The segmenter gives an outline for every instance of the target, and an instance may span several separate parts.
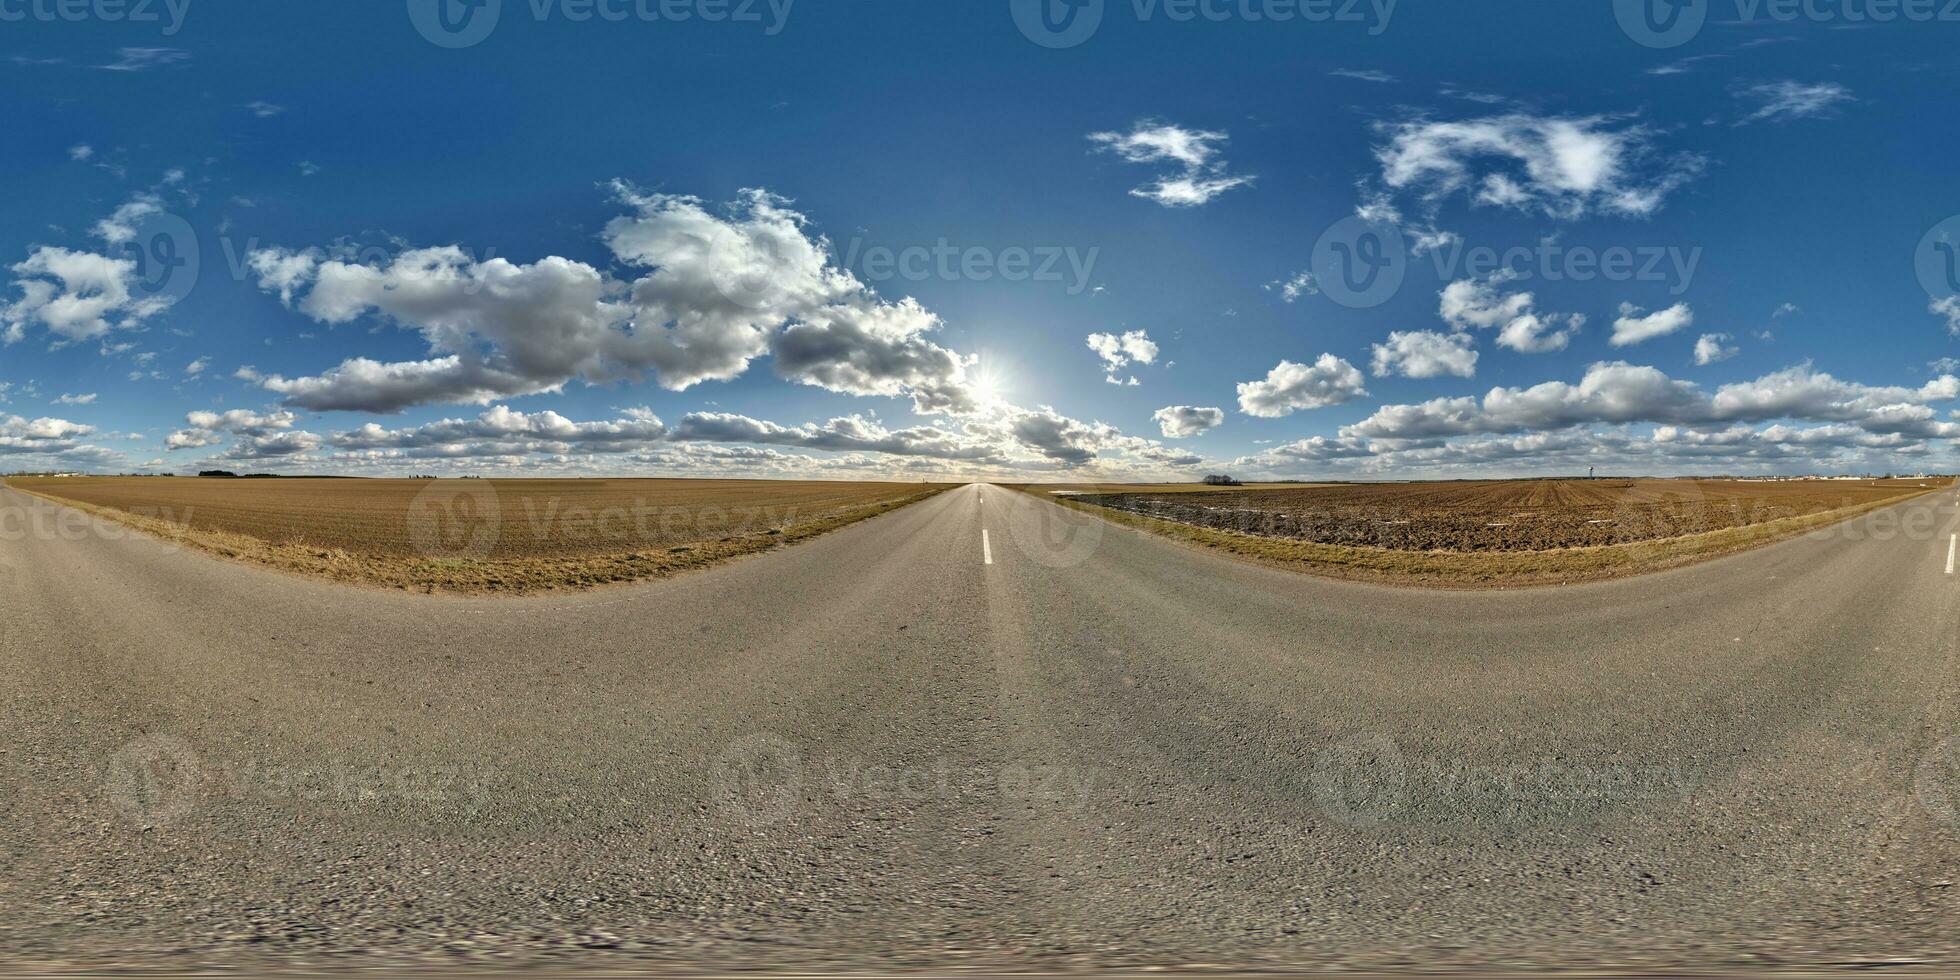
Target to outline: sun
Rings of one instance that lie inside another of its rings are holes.
[[[1007,386],[1004,379],[989,367],[983,367],[976,374],[972,383],[972,389],[977,399],[986,407],[998,406],[1004,401],[1003,394]]]

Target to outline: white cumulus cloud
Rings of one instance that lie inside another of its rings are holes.
[[[1689,304],[1683,303],[1649,313],[1630,303],[1621,303],[1619,317],[1615,322],[1610,344],[1615,347],[1629,346],[1676,332],[1693,324],[1694,316]]]
[[[1694,363],[1699,366],[1706,366],[1735,357],[1740,349],[1725,345],[1731,338],[1727,333],[1703,334],[1698,340],[1694,349]]]
[[[1246,414],[1263,418],[1285,417],[1299,410],[1308,410],[1342,404],[1367,394],[1362,373],[1347,361],[1331,354],[1322,354],[1311,366],[1283,360],[1261,381],[1240,383],[1237,388],[1241,410]]]
[[[1087,347],[1098,355],[1113,378],[1115,372],[1133,363],[1153,364],[1161,350],[1158,345],[1149,339],[1146,331],[1126,331],[1120,335],[1112,333],[1092,333],[1086,339]]]
[[[1225,419],[1224,410],[1214,407],[1196,407],[1179,405],[1162,408],[1153,413],[1153,419],[1158,422],[1164,438],[1191,438],[1222,425]]]
[[[624,282],[586,263],[555,256],[524,265],[501,258],[477,259],[455,245],[406,250],[386,262],[362,265],[320,249],[262,249],[249,256],[261,287],[316,321],[340,324],[371,316],[420,333],[430,349],[425,359],[389,363],[356,356],[313,377],[250,376],[300,408],[389,413],[424,403],[475,403],[555,391],[576,380],[596,384],[652,379],[672,391],[741,376],[757,358],[774,354],[776,373],[791,381],[856,395],[909,396],[921,413],[974,412],[981,405],[967,372],[972,360],[929,340],[940,320],[911,299],[888,302],[830,261],[827,240],[807,233],[807,219],[782,199],[761,190],[748,191],[721,215],[690,196],[647,194],[617,183],[614,194],[633,212],[608,222],[602,239],[639,278]]]
[[[1505,293],[1501,287],[1517,278],[1515,273],[1501,271],[1488,277],[1451,282],[1440,294],[1439,314],[1453,330],[1497,329],[1497,345],[1522,353],[1548,353],[1565,349],[1584,326],[1586,319],[1582,314],[1543,313],[1536,309],[1536,298],[1532,292]]]
[[[1452,376],[1467,378],[1474,377],[1479,356],[1467,334],[1426,331],[1394,331],[1385,342],[1373,346],[1373,372],[1376,377],[1399,376],[1416,379]]]
[[[0,309],[0,321],[5,328],[0,337],[8,344],[22,340],[31,326],[41,326],[53,337],[55,347],[95,339],[116,330],[134,328],[171,306],[170,297],[140,297],[135,294],[137,270],[135,261],[45,245],[32,252],[26,260],[11,266],[22,296]]]

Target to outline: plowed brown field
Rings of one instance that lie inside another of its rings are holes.
[[[659,576],[805,538],[943,491],[951,485],[719,480],[414,480],[157,478],[13,478],[8,485],[82,508],[168,539],[217,554],[352,582],[431,591],[490,592],[580,587]]]
[[[1568,480],[1356,485],[1274,489],[1228,489],[1210,492],[1112,492],[1075,494],[1075,501],[1205,528],[1317,543],[1416,551],[1496,552],[1533,551],[1609,545],[1693,535],[1860,506],[1925,491],[1945,481],[1773,481],[1655,480]]]

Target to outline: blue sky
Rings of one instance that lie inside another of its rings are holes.
[[[1640,3],[1319,2],[983,0],[967,3],[488,0],[474,11],[450,0],[327,5],[0,1],[4,208],[0,218],[0,468],[178,472],[213,466],[279,472],[1174,478],[1223,469],[1247,477],[1419,478],[1573,472],[1714,473],[1953,469],[1960,305],[1951,276],[1960,26],[1940,6],[1820,0],[1807,6],[1704,0],[1670,36],[1621,20]]]

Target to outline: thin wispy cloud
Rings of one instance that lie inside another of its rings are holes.
[[[96,67],[106,70],[124,72],[137,72],[184,64],[190,60],[190,53],[181,49],[154,47],[126,47],[118,50],[118,61]]]
[[[1736,94],[1737,99],[1753,107],[1753,111],[1734,124],[1739,126],[1757,123],[1781,123],[1833,114],[1842,106],[1855,100],[1847,87],[1831,82],[1808,84],[1787,80],[1755,85],[1739,90]]]
[[[1088,138],[1105,152],[1112,152],[1129,163],[1174,165],[1178,170],[1155,181],[1133,189],[1130,194],[1169,208],[1193,207],[1205,204],[1230,190],[1250,184],[1254,176],[1229,175],[1220,151],[1230,137],[1222,131],[1196,130],[1148,119],[1137,122],[1128,133],[1109,131],[1090,134]]]
[[[1498,94],[1468,90],[1447,86],[1440,89],[1438,94],[1444,97],[1490,106],[1504,105],[1513,101],[1509,98]]]
[[[1687,74],[1695,70],[1697,66],[1707,62],[1727,59],[1729,55],[1719,54],[1708,54],[1687,57],[1648,69],[1647,74],[1655,76],[1669,76]]]
[[[1269,291],[1278,291],[1285,303],[1291,304],[1297,302],[1302,296],[1317,295],[1320,291],[1317,280],[1312,272],[1303,270],[1288,278],[1267,283],[1264,288]]]
[[[1464,194],[1473,205],[1540,214],[1569,222],[1600,214],[1644,218],[1659,211],[1671,193],[1701,173],[1705,161],[1694,153],[1665,154],[1655,145],[1659,134],[1650,127],[1622,118],[1603,116],[1567,117],[1515,113],[1449,122],[1427,118],[1379,125],[1375,155],[1381,166],[1380,187],[1364,207],[1383,217],[1394,211],[1396,197],[1414,194],[1432,214],[1448,198]]]

